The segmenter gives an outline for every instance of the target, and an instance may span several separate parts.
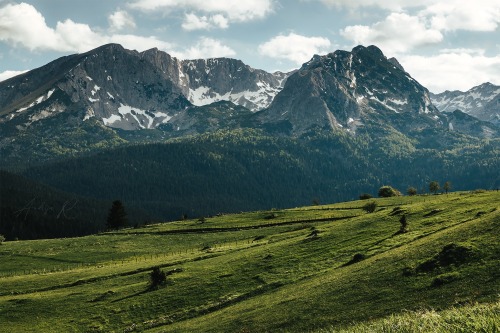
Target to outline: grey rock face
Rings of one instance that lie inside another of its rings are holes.
[[[446,114],[448,123],[449,131],[457,131],[475,136],[475,137],[488,138],[494,138],[500,136],[500,128],[496,126],[490,122],[480,120],[475,117],[458,110],[454,111]]]
[[[368,123],[390,123],[401,131],[415,130],[436,126],[444,126],[446,120],[431,103],[427,89],[420,85],[393,60],[389,61],[376,46],[364,47],[359,45],[350,52],[339,51],[323,56],[315,56],[295,73],[288,78],[284,88],[276,97],[268,110],[263,111],[259,116],[262,123],[286,124],[292,133],[299,135],[312,129],[317,128],[355,132],[357,128]]]
[[[183,61],[182,65],[183,71],[187,82],[183,85],[184,93],[194,105],[206,105],[217,101],[226,100],[245,107],[253,111],[257,111],[267,107],[282,88],[288,74],[279,72],[273,73],[269,73],[262,70],[253,69],[239,60],[224,58],[215,58],[217,59],[197,60],[191,60]]]
[[[434,105],[442,112],[454,112],[456,109],[462,111],[481,120],[490,122],[497,125],[500,125],[500,86],[497,86],[490,83],[484,83],[465,92],[457,91],[448,91],[438,94],[431,94],[431,98]]]
[[[33,120],[40,120],[61,112],[72,112],[83,121],[96,117],[107,126],[129,130],[154,128],[191,105],[182,93],[181,89],[162,72],[141,57],[139,53],[126,50],[114,43],[99,48],[87,53],[57,60],[53,63],[25,74],[20,78],[0,83],[19,91],[19,87],[27,86],[20,91],[26,95],[9,99],[4,97],[0,102],[1,105],[8,105],[2,112],[0,122],[9,121],[19,116]],[[22,126],[29,126],[31,122],[25,122]]]
[[[62,112],[74,112],[83,122],[95,117],[106,126],[127,130],[151,129],[167,123],[173,118],[182,119],[180,115],[194,104],[200,106],[219,101],[230,101],[256,111],[268,106],[274,97],[281,89],[287,77],[284,73],[270,73],[253,69],[238,60],[222,58],[218,59],[181,61],[157,49],[153,49],[140,53],[128,50],[116,44],[109,44],[83,54],[61,58],[45,66],[20,76],[0,83],[0,123],[4,123],[17,119],[16,127],[27,128],[35,121],[41,120]]]

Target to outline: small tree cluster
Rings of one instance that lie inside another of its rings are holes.
[[[438,182],[436,181],[431,181],[429,184],[429,191],[435,194],[437,194],[437,192],[440,188],[440,186]]]
[[[380,188],[378,191],[378,196],[381,197],[387,197],[400,196],[401,194],[401,192],[394,188],[386,185],[381,187]]]
[[[431,181],[429,184],[429,191],[435,194],[437,194],[437,193],[441,188],[440,184],[436,181]],[[447,195],[451,188],[451,182],[447,181],[444,184],[442,189],[444,190]]]

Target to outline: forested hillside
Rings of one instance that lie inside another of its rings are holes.
[[[268,136],[260,130],[247,130],[225,131],[153,144],[142,144],[101,152],[93,156],[72,159],[27,170],[25,175],[65,191],[71,191],[80,195],[105,200],[121,199],[132,206],[139,207],[162,219],[177,219],[185,215],[192,217],[212,215],[222,212],[233,212],[286,207],[308,204],[314,201],[326,203],[357,198],[360,193],[367,192],[375,195],[378,187],[390,183],[404,193],[409,186],[417,188],[420,193],[427,192],[429,181],[451,182],[453,189],[495,188],[500,186],[500,145],[498,141],[477,140],[448,133],[426,134],[426,141],[408,138],[395,131],[380,132],[378,136],[365,135],[360,131],[357,136],[341,133],[313,133],[300,139]],[[447,140],[448,149],[438,148],[441,138]]]
[[[25,178],[21,176],[0,170],[0,234],[4,235],[8,240],[21,239],[30,239],[68,237],[72,237],[91,234],[104,231],[108,212],[111,206],[111,200],[97,200],[83,197],[72,193],[61,191]],[[149,216],[146,212],[130,207],[127,212],[130,225],[147,222]]]

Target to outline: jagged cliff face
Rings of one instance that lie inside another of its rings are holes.
[[[288,126],[292,133],[299,134],[315,128],[325,128],[335,130],[346,130],[352,132],[369,122],[389,122],[402,131],[415,130],[435,126],[445,126],[446,120],[431,103],[428,91],[411,77],[394,59],[388,60],[376,46],[363,47],[359,45],[350,52],[339,51],[323,56],[315,56],[298,71],[287,79],[285,86],[268,109],[259,115],[261,122],[281,124],[284,128]]]
[[[283,84],[287,77],[287,74],[279,72],[271,74],[261,70],[257,70],[250,67],[239,60],[224,58],[219,59],[197,60],[193,60],[183,61],[183,71],[188,81],[184,91],[192,103],[196,105],[206,105],[217,101],[226,100],[245,107],[253,111],[257,111],[266,108],[272,101],[282,88]]]
[[[466,92],[456,91],[448,91],[438,94],[431,94],[431,98],[434,105],[442,112],[454,112],[456,109],[482,120],[490,122],[497,125],[500,125],[500,86],[497,86],[490,83],[486,83],[475,87]]]
[[[180,61],[163,52],[155,49],[142,52],[141,57],[160,69],[164,74],[178,86],[191,103],[197,106],[202,106],[221,101],[230,101],[238,105],[243,106],[255,112],[268,107],[276,95],[282,88],[289,74],[280,72],[270,73],[262,70],[254,69],[239,60],[227,58],[217,58]]]
[[[80,55],[75,55],[59,59],[48,65],[7,81],[0,83],[0,124],[9,122],[20,130],[28,128],[35,122],[52,117],[63,112],[71,113],[75,120],[86,121],[90,119],[96,119],[107,127],[129,130],[152,129],[170,123],[172,128],[186,127],[180,121],[188,117],[184,114],[192,105],[201,106],[220,101],[230,101],[256,111],[268,106],[280,89],[287,76],[282,73],[271,74],[260,70],[255,70],[238,60],[224,58],[204,60],[182,61],[156,49],[149,50],[141,53],[127,50],[116,44],[110,44]]]

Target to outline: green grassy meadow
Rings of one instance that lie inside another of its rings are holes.
[[[496,332],[500,330],[500,191],[476,191],[427,196],[395,197],[289,209],[225,215],[196,220],[162,223],[77,238],[6,242],[0,245],[0,324],[8,332],[401,332],[415,332],[424,318],[434,318],[426,332],[468,332],[467,327],[475,327],[476,332]],[[156,265],[168,274],[166,285],[151,289],[149,274]],[[407,233],[398,233],[401,215],[407,216],[408,229]],[[366,213],[362,208],[370,200],[378,204],[374,213]]]

